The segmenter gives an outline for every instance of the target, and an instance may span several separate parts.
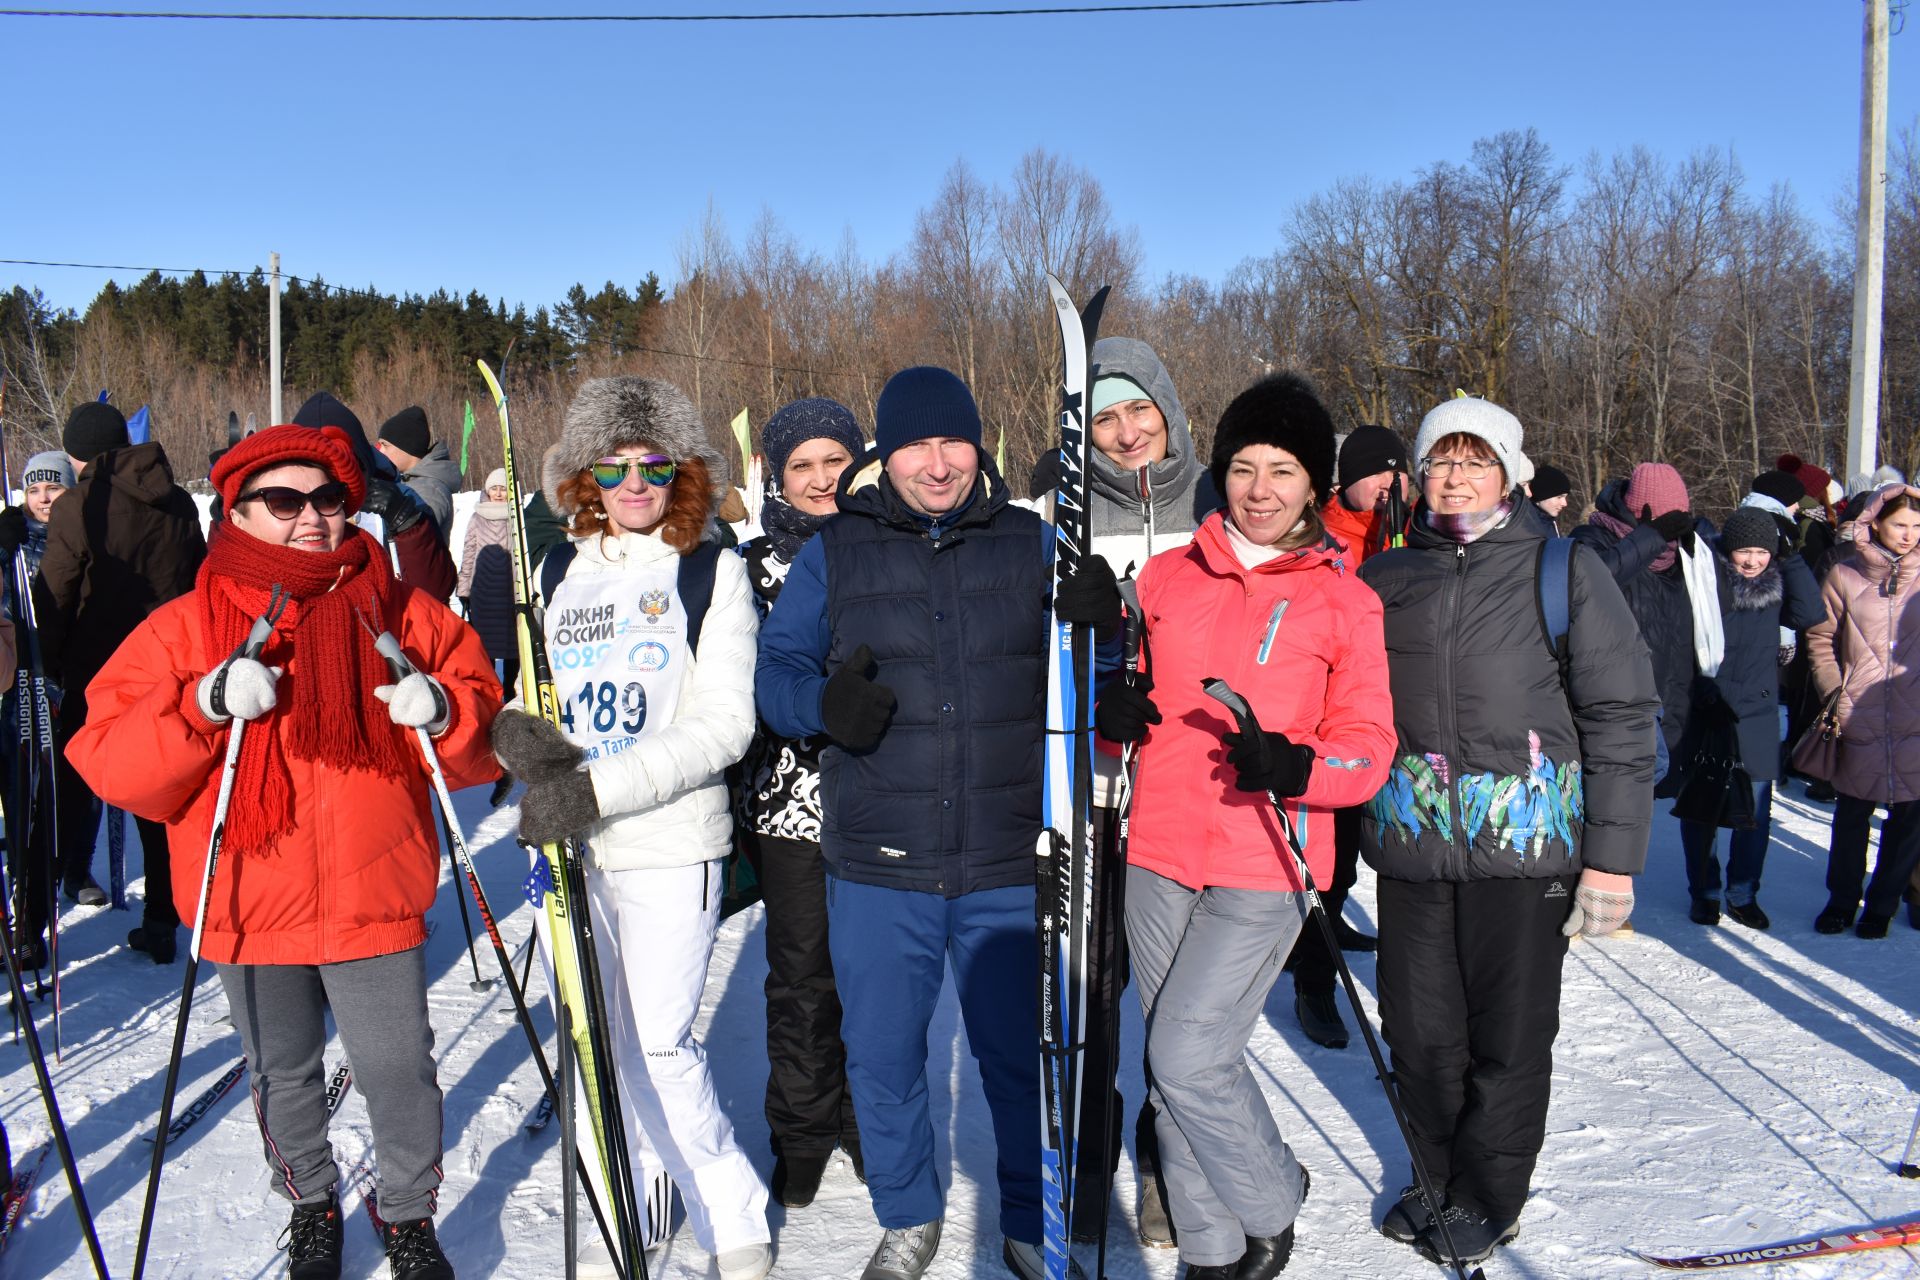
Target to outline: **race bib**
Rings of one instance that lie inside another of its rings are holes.
[[[561,724],[568,738],[583,748],[588,761],[616,754],[672,719],[688,654],[685,612],[677,590],[678,559],[626,572],[571,575],[561,581],[546,609],[547,645],[561,704]]]

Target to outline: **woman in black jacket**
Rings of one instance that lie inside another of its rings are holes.
[[[1719,540],[1718,566],[1725,653],[1715,674],[1696,683],[1691,717],[1698,723],[1713,715],[1735,716],[1739,758],[1754,786],[1754,826],[1731,830],[1726,870],[1725,914],[1744,926],[1764,931],[1771,922],[1756,900],[1770,837],[1772,783],[1780,777],[1781,704],[1779,699],[1780,669],[1793,655],[1791,632],[1802,631],[1825,618],[1818,585],[1801,557],[1793,552],[1773,515],[1758,506],[1743,506],[1727,519]],[[1694,922],[1713,926],[1721,916],[1722,871],[1716,849],[1717,827],[1683,818],[1680,825]]]
[[[1633,902],[1631,876],[1643,868],[1651,809],[1655,690],[1648,652],[1620,589],[1600,559],[1582,546],[1568,546],[1562,658],[1550,642],[1542,583],[1545,529],[1518,488],[1533,475],[1515,416],[1480,399],[1459,398],[1442,403],[1422,420],[1415,448],[1423,491],[1406,547],[1370,557],[1359,574],[1382,597],[1398,746],[1395,764],[1363,823],[1363,852],[1378,874],[1380,1008],[1398,1088],[1441,1206],[1409,1185],[1381,1223],[1383,1233],[1444,1261],[1448,1233],[1464,1261],[1479,1262],[1514,1237],[1545,1129],[1563,961],[1571,934],[1601,936],[1625,922]]]

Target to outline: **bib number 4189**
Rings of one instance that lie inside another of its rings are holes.
[[[580,719],[590,725],[593,732],[602,735],[613,732],[616,727],[628,734],[637,733],[644,723],[646,715],[646,698],[643,686],[635,680],[621,686],[609,681],[585,683],[562,711],[563,726],[570,735],[576,731],[576,703]]]

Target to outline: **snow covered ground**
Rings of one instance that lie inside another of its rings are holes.
[[[1914,1020],[1920,935],[1900,920],[1884,943],[1815,935],[1811,920],[1823,901],[1827,814],[1795,785],[1780,803],[1763,902],[1777,921],[1771,934],[1689,923],[1675,825],[1662,817],[1632,939],[1575,945],[1569,960],[1549,1133],[1519,1241],[1487,1267],[1490,1277],[1624,1277],[1656,1274],[1626,1248],[1734,1246],[1920,1210],[1920,1186],[1892,1174],[1915,1111],[1920,1044]],[[461,1277],[542,1280],[562,1275],[558,1125],[530,1137],[520,1127],[540,1091],[505,991],[472,992],[452,878],[443,881],[428,958],[446,1108],[446,1178],[438,1227]],[[66,1056],[54,1076],[112,1270],[128,1275],[182,969],[156,966],[123,945],[136,914],[68,908],[63,920]],[[1255,1068],[1289,1140],[1315,1175],[1291,1275],[1421,1278],[1443,1274],[1370,1226],[1408,1176],[1401,1143],[1360,1039],[1337,1053],[1311,1045],[1294,1024],[1290,981],[1283,976],[1252,1046]],[[287,1207],[270,1193],[249,1105],[237,1090],[169,1152],[150,1276],[263,1278],[285,1273],[275,1244]],[[933,1276],[1001,1276],[998,1236],[976,1229],[994,1158],[978,1083],[949,990],[932,1028],[932,1104],[950,1186],[948,1227]],[[701,1022],[724,1103],[749,1151],[765,1167],[762,914],[754,907],[722,929]],[[807,1210],[773,1210],[778,1277],[856,1277],[878,1233],[864,1191],[842,1163]],[[0,1269],[15,1277],[91,1275],[56,1160],[50,1159]],[[510,947],[527,936],[531,914],[518,889],[526,864],[477,790],[458,797]],[[192,1098],[240,1055],[217,982],[203,974],[188,1037],[180,1097]],[[0,1038],[0,1108],[20,1160],[46,1141],[45,1117],[24,1050]],[[1123,1164],[1107,1271],[1115,1280],[1178,1275],[1177,1257],[1133,1242],[1131,1165]],[[1857,1276],[1920,1273],[1909,1252],[1887,1251],[1844,1260],[1752,1268],[1752,1275]],[[384,1261],[356,1197],[349,1202],[347,1276],[385,1276]],[[353,1095],[333,1125],[337,1156],[347,1174],[370,1149],[364,1104]],[[713,1265],[682,1230],[655,1259],[654,1277],[709,1277]],[[1123,1084],[1130,1114],[1140,1095],[1138,1013],[1129,999]],[[1364,873],[1351,918],[1371,914],[1371,876]],[[1371,960],[1354,955],[1356,977],[1372,986]],[[129,831],[130,874],[138,876],[138,844]],[[482,940],[482,974],[495,972]]]

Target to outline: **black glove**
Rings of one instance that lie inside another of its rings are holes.
[[[1028,488],[1028,498],[1034,500],[1044,499],[1054,493],[1065,470],[1064,463],[1059,450],[1055,449],[1042,454],[1036,461],[1029,475]]]
[[[1246,735],[1237,730],[1223,735],[1223,742],[1229,747],[1228,760],[1237,772],[1236,787],[1240,790],[1258,792],[1265,791],[1284,798],[1299,796],[1306,789],[1315,757],[1310,747],[1293,744],[1284,734],[1259,730]]]
[[[1121,682],[1112,686],[1096,705],[1095,724],[1100,736],[1114,743],[1132,743],[1144,739],[1150,726],[1162,723],[1162,715],[1149,696],[1150,684],[1129,684]]]
[[[27,517],[23,506],[9,506],[0,512],[0,553],[10,559],[26,541],[28,532]]]
[[[1100,555],[1088,555],[1082,559],[1077,569],[1064,575],[1060,580],[1054,603],[1056,619],[1074,625],[1088,625],[1109,633],[1121,620],[1123,602],[1112,569]]]
[[[821,696],[821,719],[826,732],[835,741],[851,751],[867,751],[876,746],[887,728],[898,702],[893,690],[874,681],[870,675],[876,669],[870,647],[862,643],[828,679]]]
[[[1658,517],[1652,517],[1650,507],[1643,507],[1642,517],[1644,522],[1652,525],[1665,541],[1672,543],[1686,541],[1691,549],[1691,535],[1695,528],[1695,519],[1689,511],[1668,512]]]
[[[390,534],[397,535],[411,528],[427,516],[428,510],[422,502],[396,482],[370,473],[366,478],[366,498],[362,505],[361,510],[381,518]]]

